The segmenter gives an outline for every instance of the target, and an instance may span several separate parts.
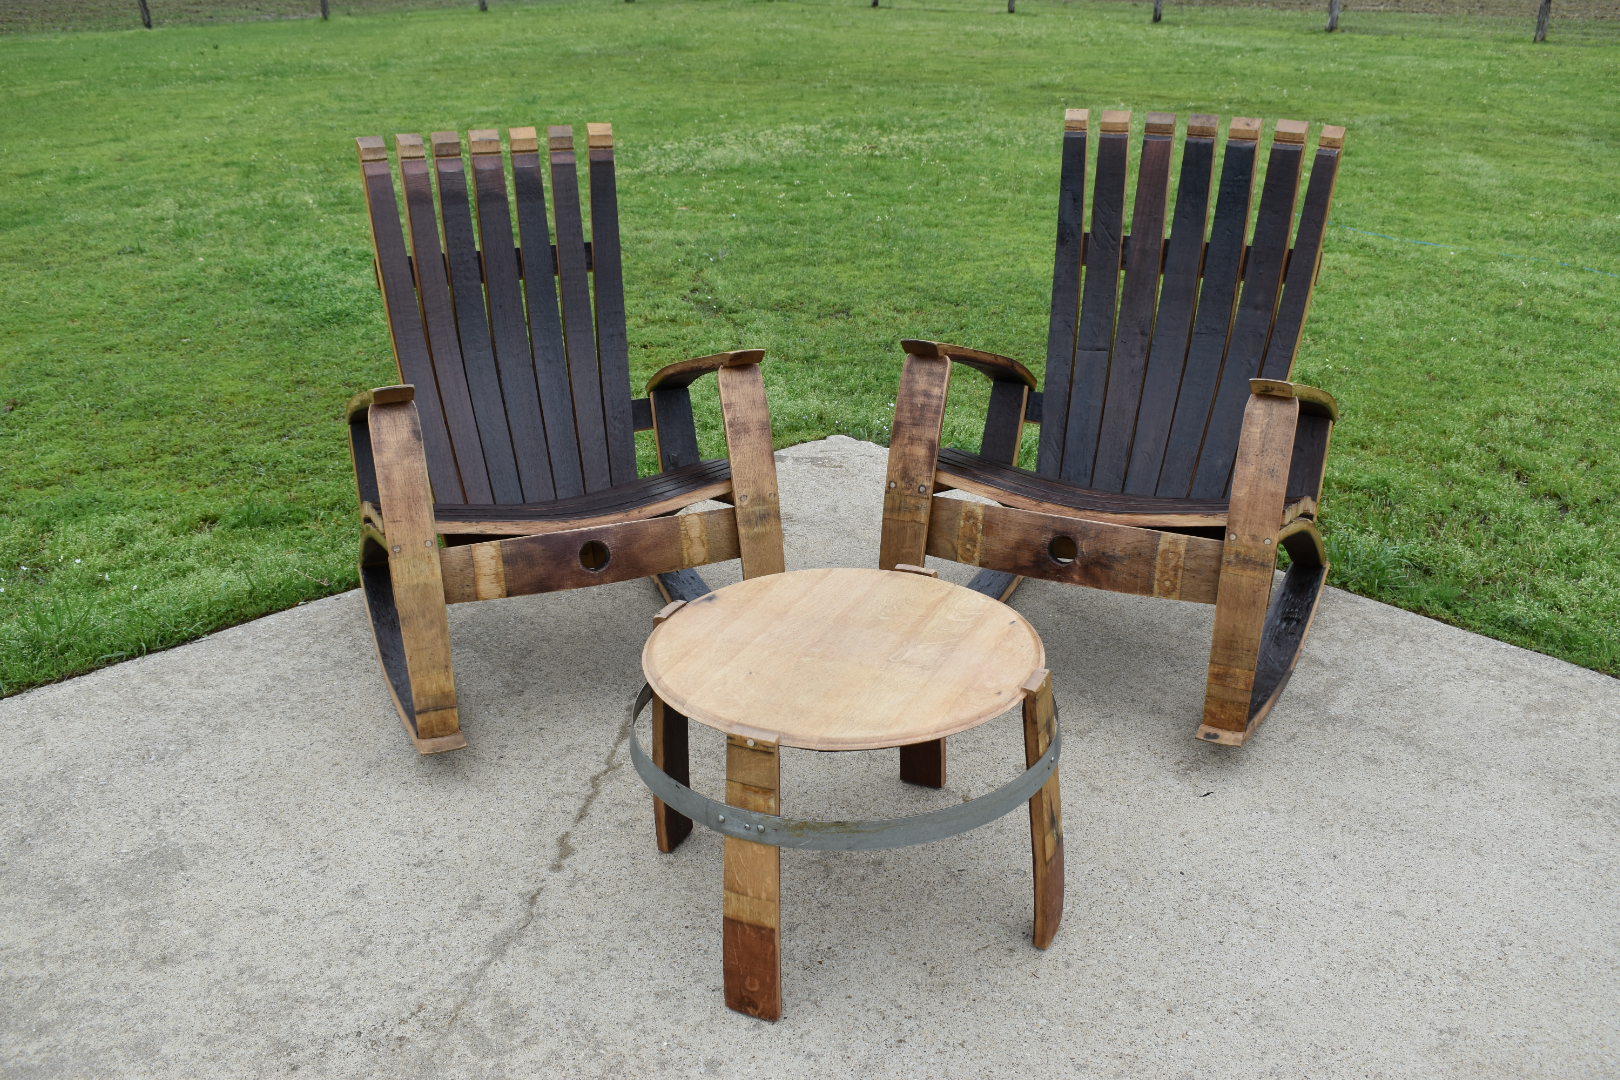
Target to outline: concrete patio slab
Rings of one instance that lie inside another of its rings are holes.
[[[1027,823],[1020,814],[939,844],[866,854],[784,855],[784,1020],[773,1026],[726,1011],[720,995],[720,838],[699,832],[673,857],[653,849],[648,797],[627,761],[625,717],[657,594],[644,582],[451,609],[468,750],[421,760],[393,719],[355,592],[304,606],[174,649],[0,702],[7,743],[0,879],[0,1072],[9,1077],[1191,1077],[1602,1077],[1620,1074],[1620,1015],[1615,790],[1620,682],[1341,592],[1330,593],[1294,682],[1259,737],[1239,751],[1194,742],[1211,609],[1028,583],[1014,600],[1046,639],[1066,737],[1063,775],[1069,874],[1065,924],[1049,952],[1031,948]],[[1019,771],[1022,739],[1011,716],[953,740],[951,785],[941,793],[900,786],[893,753],[784,756],[785,813],[888,817],[983,794]],[[779,454],[792,567],[874,564],[884,451],[836,437]],[[719,795],[718,739],[697,728],[696,786]]]

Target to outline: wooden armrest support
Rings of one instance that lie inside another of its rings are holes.
[[[1329,392],[1303,384],[1279,380],[1251,379],[1250,384],[1251,393],[1257,395],[1293,398],[1299,400],[1302,412],[1313,415],[1323,416],[1335,424],[1339,419],[1340,413],[1337,401]]]
[[[646,387],[648,393],[687,386],[702,375],[728,367],[760,364],[764,357],[764,351],[756,349],[730,351],[682,361],[665,366],[653,375]]]
[[[358,413],[368,409],[372,406],[397,402],[414,401],[415,387],[411,383],[381,387],[359,393],[350,399],[346,408],[346,419],[352,419]]]
[[[915,339],[902,340],[902,346],[908,354],[931,358],[942,358],[971,367],[995,381],[1017,381],[1034,391],[1038,386],[1038,380],[1025,366],[1013,359],[993,353],[945,343]]]

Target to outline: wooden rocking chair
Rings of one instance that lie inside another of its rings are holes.
[[[589,126],[590,242],[584,238],[572,129],[549,129],[549,165],[556,234],[550,232],[536,129],[509,130],[509,166],[496,130],[470,131],[471,185],[459,133],[435,133],[429,153],[419,135],[395,137],[410,247],[406,246],[392,168],[382,138],[357,139],[381,286],[402,383],[361,394],[348,405],[348,420],[363,521],[359,570],[381,662],[399,713],[422,754],[462,748],[446,605],[654,576],[667,599],[694,599],[708,590],[691,567],[741,557],[745,577],[784,569],[770,423],[757,350],[734,351],[672,364],[652,376],[646,398],[632,400],[611,127]],[[701,461],[688,387],[708,371],[717,373],[730,460]],[[663,471],[638,478],[634,432],[653,429]],[[681,509],[712,498],[733,506],[673,517]]]
[[[1201,740],[1230,745],[1244,744],[1272,708],[1294,667],[1320,599],[1329,563],[1315,521],[1336,403],[1322,391],[1288,381],[1309,306],[1341,153],[1343,128],[1322,127],[1295,226],[1308,126],[1284,119],[1275,128],[1257,208],[1251,215],[1262,124],[1254,119],[1232,119],[1216,180],[1217,117],[1192,115],[1183,144],[1177,198],[1166,235],[1175,116],[1153,112],[1147,118],[1129,235],[1124,226],[1130,113],[1104,112],[1097,142],[1089,231],[1084,224],[1090,133],[1086,109],[1066,114],[1045,391],[1025,366],[1001,356],[938,342],[908,340],[889,460],[880,565],[920,564],[925,554],[983,567],[972,586],[1005,600],[1025,575],[1115,591],[1216,604]],[[980,453],[940,448],[945,398],[953,362],[970,366],[993,380]],[[1025,421],[1042,424],[1035,472],[1015,467]],[[943,745],[912,749],[912,773],[943,778]],[[994,500],[995,506],[933,496],[952,487]],[[1286,578],[1272,596],[1278,549],[1291,556]]]

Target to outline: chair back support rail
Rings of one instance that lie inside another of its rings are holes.
[[[1217,155],[1218,118],[1198,113],[1188,118],[1173,209],[1169,195],[1176,116],[1151,112],[1145,122],[1129,231],[1125,221],[1131,113],[1106,111],[1094,134],[1088,109],[1066,114],[1045,388],[1023,416],[1000,415],[1001,428],[1033,418],[1042,423],[1036,471],[1094,490],[1132,495],[1220,500],[1229,493],[1250,379],[1288,380],[1315,284],[1343,140],[1343,127],[1321,128],[1307,179],[1303,179],[1309,126],[1299,121],[1278,120],[1260,178],[1261,120],[1235,117],[1228,126],[1223,155]],[[1320,489],[1320,478],[1303,459],[1291,490]],[[1005,448],[1007,432],[987,428],[985,457]]]
[[[401,134],[395,140],[399,188],[382,138],[357,139],[378,271],[401,380],[414,385],[435,501],[443,507],[533,504],[587,494],[636,479],[634,431],[651,423],[649,409],[631,398],[612,129],[604,123],[588,126],[591,239],[585,237],[572,128],[549,128],[550,218],[538,136],[534,127],[510,129],[505,154],[496,130],[471,130],[465,155],[459,133]]]

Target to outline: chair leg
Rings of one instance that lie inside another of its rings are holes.
[[[690,785],[690,777],[687,718],[670,707],[655,695],[653,699],[652,730],[652,759],[654,764],[672,778],[684,785]],[[653,801],[658,851],[672,853],[690,833],[693,825],[691,819],[672,809],[655,797]]]
[[[939,739],[899,747],[900,767],[900,777],[903,782],[926,787],[942,788],[946,781],[946,739]]]
[[[463,748],[467,742],[460,728],[450,646],[446,606],[441,589],[435,597],[422,578],[438,581],[438,573],[422,574],[415,564],[425,559],[438,559],[436,550],[393,555],[372,535],[362,541],[360,577],[379,657],[398,712],[418,752],[425,755]]]
[[[652,576],[652,580],[663,598],[666,604],[678,600],[690,601],[695,600],[711,591],[702,577],[696,570],[690,568]]]
[[[1065,886],[1064,855],[1059,774],[1055,770],[1042,787],[1029,801],[1034,889],[1034,945],[1046,949],[1054,938],[1062,918]],[[1045,753],[1056,733],[1057,718],[1049,671],[1040,671],[1025,686],[1023,713],[1027,768],[1031,766]]]
[[[1304,520],[1280,537],[1278,545],[1288,551],[1292,563],[1273,595],[1271,570],[1266,567],[1263,575],[1241,575],[1231,588],[1224,569],[1219,594],[1203,723],[1196,733],[1201,740],[1225,745],[1242,746],[1270,713],[1292,674],[1321,600],[1329,567],[1320,535],[1313,524]]]
[[[1003,602],[1009,602],[1010,598],[1025,578],[1008,572],[982,568],[968,583],[968,588]]]
[[[780,848],[727,836],[725,842],[723,956],[725,1002],[730,1008],[761,1019],[778,1020],[782,1013],[780,956]],[[773,814],[779,813],[779,748],[774,744],[734,735],[727,737],[727,802],[738,808]]]

